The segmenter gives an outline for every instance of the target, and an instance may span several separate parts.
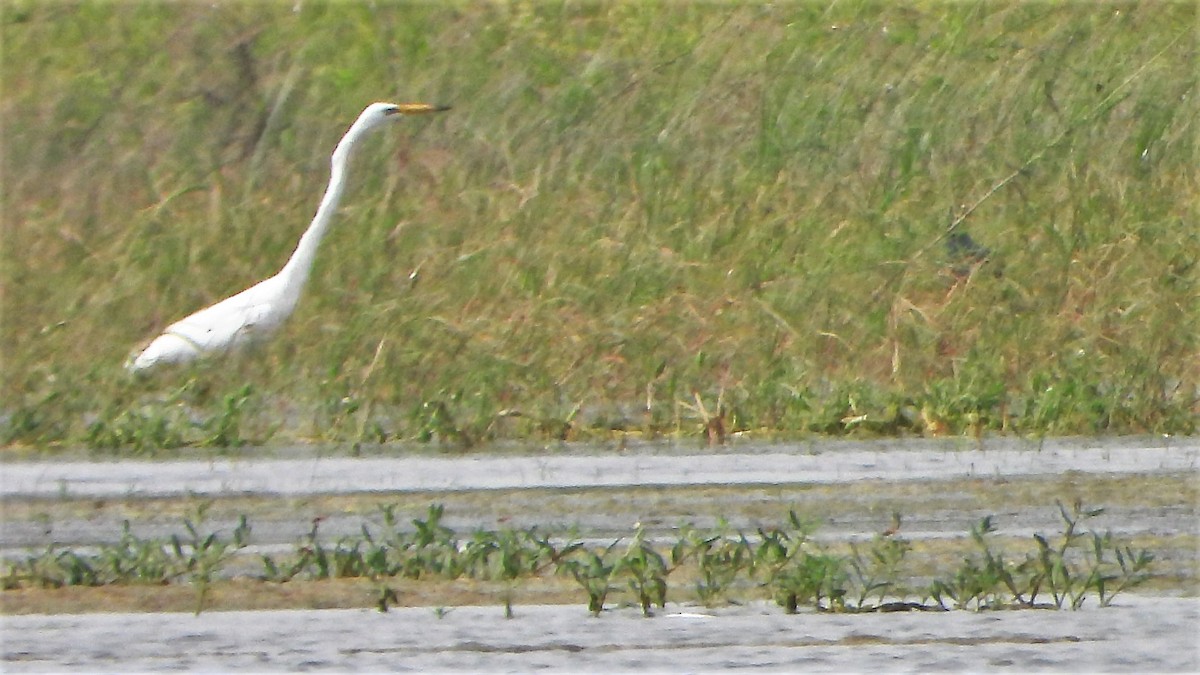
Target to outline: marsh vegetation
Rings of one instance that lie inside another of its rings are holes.
[[[171,447],[303,442],[431,441],[466,449],[498,439],[593,439],[616,435],[698,437],[718,444],[732,436],[1194,432],[1200,379],[1196,149],[1196,3],[560,3],[7,3],[2,10],[4,223],[0,443],[33,452],[78,447],[146,456]],[[313,214],[332,145],[366,102],[409,98],[454,104],[442,118],[402,125],[356,159],[354,187],[320,253],[307,294],[276,340],[230,358],[148,379],[128,379],[121,366],[131,351],[173,319],[248,286],[278,268]]]

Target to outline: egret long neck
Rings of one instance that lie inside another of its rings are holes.
[[[362,128],[356,123],[340,141],[331,158],[331,174],[329,183],[312,222],[301,238],[293,254],[284,267],[276,276],[282,279],[286,287],[293,289],[294,297],[298,297],[299,291],[308,278],[318,248],[338,207],[345,186],[346,170],[354,144],[366,130]]]

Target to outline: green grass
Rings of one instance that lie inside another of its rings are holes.
[[[3,218],[0,443],[27,448],[92,447],[149,452],[174,445],[425,440],[469,447],[497,438],[576,439],[618,434],[789,437],[813,434],[1192,433],[1200,411],[1200,310],[1195,3],[579,3],[439,4],[269,3],[8,3],[2,9]],[[333,144],[364,105],[375,100],[426,100],[455,106],[437,119],[408,121],[376,137],[351,167],[351,186],[296,313],[272,342],[230,358],[134,381],[121,370],[128,353],[170,322],[276,272],[315,211]],[[953,228],[992,250],[981,265],[951,259],[942,239]]]

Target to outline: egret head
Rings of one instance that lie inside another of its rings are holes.
[[[403,115],[418,115],[445,111],[450,109],[449,106],[420,103],[395,103],[377,102],[368,106],[360,116],[358,122],[365,128],[372,128],[383,123],[391,118]]]
[[[448,110],[449,106],[436,105],[421,103],[394,103],[379,102],[370,104],[366,107],[339,143],[331,159],[335,167],[345,164],[353,146],[368,132],[390,120],[406,115],[418,115]]]

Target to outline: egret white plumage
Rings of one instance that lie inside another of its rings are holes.
[[[337,145],[332,155],[330,181],[311,224],[302,236],[292,256],[277,274],[245,290],[170,325],[139,354],[125,365],[132,372],[145,371],[161,364],[191,362],[206,354],[221,352],[267,335],[277,329],[294,310],[315,258],[316,251],[327,230],[344,190],[347,166],[353,148],[368,132],[394,117],[446,111],[450,107],[418,103],[373,103],[365,108]]]

